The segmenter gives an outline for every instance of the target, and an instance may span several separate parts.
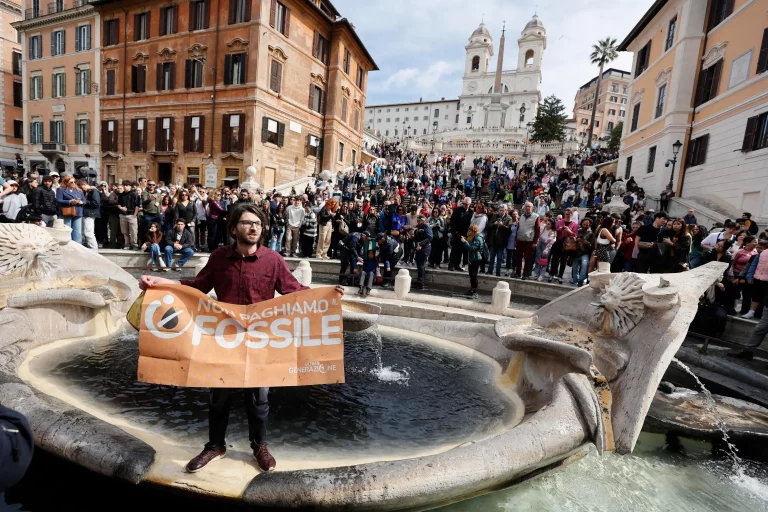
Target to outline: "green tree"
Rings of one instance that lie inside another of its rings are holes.
[[[600,96],[600,87],[605,64],[609,63],[616,59],[618,55],[616,48],[616,39],[608,37],[606,39],[597,41],[599,43],[593,46],[593,51],[590,55],[591,64],[599,64],[599,71],[595,97],[592,103],[592,110],[588,136],[588,144],[591,148],[592,142],[594,125],[598,100]]]
[[[611,131],[610,135],[609,148],[611,152],[617,151],[619,148],[622,135],[623,127],[623,122],[619,122]]]
[[[531,141],[536,142],[546,142],[563,141],[565,137],[565,126],[567,118],[565,114],[565,107],[561,100],[552,95],[543,100],[539,107],[532,129]]]

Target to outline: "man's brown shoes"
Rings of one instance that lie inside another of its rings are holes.
[[[218,450],[210,449],[205,449],[188,463],[186,467],[187,472],[192,473],[198,472],[211,462],[223,458],[226,453],[226,449],[224,448]]]

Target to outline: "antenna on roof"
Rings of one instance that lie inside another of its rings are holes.
[[[483,12],[481,19],[481,24],[484,23],[484,14]]]

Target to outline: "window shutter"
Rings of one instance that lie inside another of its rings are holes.
[[[309,100],[309,108],[313,110],[314,106],[315,86],[311,84],[310,83]]]
[[[83,43],[80,36],[80,27],[76,27],[75,30],[75,50],[79,52],[80,51],[82,50]]]
[[[134,42],[139,40],[139,34],[140,14],[134,14],[133,33],[134,39],[133,37]]]
[[[285,124],[283,123],[278,123],[278,144],[279,148],[284,146],[285,131]]]
[[[76,82],[75,87],[76,85],[75,94],[79,96],[83,94],[83,93],[81,85],[81,73],[83,73],[82,69],[80,72],[76,73]]]
[[[717,63],[713,65],[713,73],[711,85],[708,96],[707,100],[714,98],[718,95],[719,84],[723,63],[723,59],[720,59]]]
[[[280,69],[282,65],[278,62],[272,59],[271,65],[270,88],[275,92],[280,92],[280,77],[281,71]]]
[[[191,2],[187,5],[189,5],[189,26],[188,28],[190,32],[194,30],[196,26],[196,2]]]
[[[120,20],[114,20],[116,21],[112,24],[113,34],[113,43],[115,44],[119,44],[120,42]]]
[[[270,9],[270,26],[275,29],[276,19],[276,0],[271,0]]]
[[[348,102],[346,98],[342,98],[342,104],[341,113],[342,121],[347,124],[347,110]]]
[[[156,90],[159,91],[163,90],[163,64],[159,63],[156,66]]]
[[[66,53],[66,31],[62,30],[62,35],[61,50],[62,54],[65,53]]]
[[[185,62],[185,88],[189,89],[190,87],[191,89],[192,79],[192,60],[188,58]]]
[[[39,75],[37,82],[37,99],[42,99],[43,97],[43,77]]]
[[[106,75],[107,83],[107,95],[115,95],[115,70],[108,70]]]
[[[85,80],[86,94],[91,94],[91,70],[89,69],[85,71],[86,75],[85,76]]]
[[[52,56],[56,54],[56,47],[55,43],[56,39],[56,32],[53,32],[51,36],[51,54]]]
[[[52,88],[52,92],[51,97],[54,98],[57,96],[56,91],[56,74],[52,75],[52,82],[51,84]]]
[[[101,143],[102,151],[110,151],[110,140],[108,137],[108,121],[103,120],[101,123],[101,132],[102,136],[101,139]]]
[[[160,14],[159,33],[158,31],[159,36],[163,36],[167,34],[166,31],[167,11],[168,9],[164,7],[163,6],[160,10]]]
[[[85,50],[90,50],[91,48],[91,25],[89,24],[87,25],[86,26],[86,41],[84,47]]]
[[[142,93],[146,92],[146,69],[147,69],[145,65],[140,65],[139,68],[139,83],[140,91],[138,91]]]
[[[114,120],[114,129],[111,144],[111,150],[116,152],[118,149],[118,121]]]
[[[171,11],[172,21],[171,27],[174,34],[178,32],[178,5],[174,5]]]
[[[234,24],[236,20],[236,18],[237,0],[229,0],[228,25],[229,24]]]
[[[199,121],[199,131],[200,135],[199,140],[199,146],[197,149],[198,152],[202,152],[205,144],[205,116],[200,116]]]
[[[709,133],[699,138],[699,142],[696,163],[697,161],[697,166],[706,162],[706,157],[708,146]]]
[[[131,87],[132,92],[137,92],[137,66],[132,66],[132,70]]]
[[[321,114],[325,115],[326,111],[326,109],[327,91],[321,91],[321,95],[320,112]]]
[[[29,99],[31,100],[35,99],[35,81],[33,76],[30,80],[29,85],[30,85],[29,92]]]
[[[268,139],[269,132],[268,131],[268,124],[269,120],[266,116],[262,118],[262,137],[261,139],[262,143],[266,142]]]
[[[210,24],[210,0],[204,0],[204,21],[203,28],[205,29],[209,28]]]
[[[78,145],[80,144],[80,139],[79,120],[75,120],[75,132],[74,130],[75,136],[75,144]]]
[[[155,151],[159,152],[164,150],[162,142],[162,118],[158,117],[155,123],[156,130]]]
[[[746,152],[752,151],[754,143],[754,138],[759,116],[756,116],[748,118],[741,151]]]
[[[694,98],[694,107],[696,107],[703,103],[703,99],[706,79],[707,74],[707,70],[700,70]]]
[[[251,20],[252,10],[252,0],[244,0],[245,2],[244,22],[248,22]]]
[[[225,55],[224,74],[224,85],[228,85],[232,84],[232,56],[229,54]]]
[[[170,118],[169,141],[168,139],[167,145],[168,151],[173,151],[174,149],[174,134],[175,122],[175,118]]]
[[[319,31],[314,31],[312,54],[314,58],[318,58],[319,35]]]
[[[285,11],[284,20],[284,33],[285,37],[289,37],[290,29],[291,10],[286,7],[284,10]]]
[[[184,116],[184,133],[183,148],[184,152],[190,152],[191,130],[191,116]]]
[[[239,114],[238,139],[238,145],[236,149],[235,147],[236,152],[242,153],[244,152],[245,130],[245,114]]]
[[[246,84],[247,82],[246,77],[247,79],[247,64],[248,60],[247,53],[240,54],[242,59],[240,69],[239,84]]]
[[[142,146],[141,151],[146,153],[147,149],[147,143],[149,127],[148,124],[148,119],[144,118],[144,128],[142,132]]]
[[[81,140],[81,144],[90,144],[90,121],[88,120],[83,121],[83,122],[85,126],[85,140]]]
[[[111,39],[111,27],[110,20],[104,20],[103,23],[102,33],[105,40],[104,47],[115,43]]]
[[[133,118],[130,122],[130,144],[129,148],[131,152],[135,152],[137,149],[136,145],[137,133],[137,120]]]
[[[61,94],[64,98],[66,95],[66,73],[62,73],[61,80]]]
[[[222,116],[222,137],[221,150],[224,154],[231,151],[230,142],[230,132],[229,128],[230,120],[230,114],[226,114]]]
[[[761,73],[768,70],[768,28],[764,29],[764,30],[758,59],[756,73]]]

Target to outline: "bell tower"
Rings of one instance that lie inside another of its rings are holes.
[[[465,69],[464,77],[478,76],[488,72],[490,64],[490,57],[493,56],[493,40],[484,23],[481,23],[477,29],[472,34],[469,39],[469,43],[465,47],[466,52]]]
[[[518,42],[519,50],[517,72],[534,71],[541,71],[543,53],[546,48],[546,30],[537,15],[534,15],[532,19],[527,23]]]

